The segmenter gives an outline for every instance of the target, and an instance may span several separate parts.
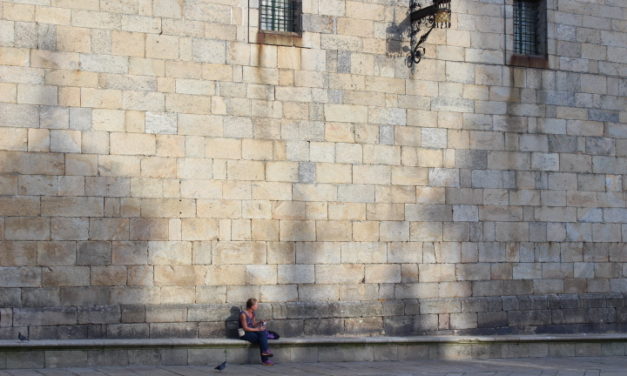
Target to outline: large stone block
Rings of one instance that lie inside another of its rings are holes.
[[[10,217],[5,219],[5,238],[8,240],[46,240],[50,238],[50,222],[48,218],[26,217]]]
[[[320,265],[316,266],[315,274],[317,283],[325,284],[326,283],[358,283],[364,279],[364,266],[357,264],[344,264],[342,265]]]
[[[95,217],[102,216],[103,212],[103,198],[87,197],[83,198],[79,197],[46,197],[42,199],[42,216],[69,217]]]
[[[165,242],[151,241],[148,244],[148,262],[154,265],[191,264],[192,256],[192,246],[190,242],[172,241]],[[144,254],[143,247],[139,247],[138,254],[139,260],[144,260]]]
[[[401,282],[401,269],[399,265],[377,264],[372,265],[366,265],[365,274],[365,283],[397,283]]]
[[[295,283],[315,283],[314,265],[278,265],[278,283],[282,284]]]

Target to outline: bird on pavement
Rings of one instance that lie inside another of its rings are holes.
[[[24,336],[21,332],[18,332],[18,339],[21,341],[28,341],[28,337]]]
[[[221,371],[225,369],[227,364],[225,360],[224,362],[214,368],[215,369],[219,371]]]

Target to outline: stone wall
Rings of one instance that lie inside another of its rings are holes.
[[[627,267],[627,180],[627,8],[624,0],[548,0],[548,68],[538,69],[511,65],[511,1],[453,0],[452,28],[432,31],[423,62],[410,69],[406,64],[408,0],[303,0],[303,36],[286,36],[258,33],[256,0],[7,0],[0,2],[0,308],[0,338],[15,338],[20,331],[36,338],[222,336],[231,329],[232,309],[254,295],[264,302],[263,312],[286,335],[341,334],[498,333],[623,330],[626,317]]]

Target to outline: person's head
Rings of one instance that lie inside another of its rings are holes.
[[[257,301],[258,303],[257,299],[253,298],[249,298],[246,303],[246,308],[254,311],[256,310],[258,306]]]

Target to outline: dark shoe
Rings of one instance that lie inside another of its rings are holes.
[[[267,366],[272,366],[275,364],[270,360],[265,360],[267,361],[263,361],[262,364],[262,365]]]

